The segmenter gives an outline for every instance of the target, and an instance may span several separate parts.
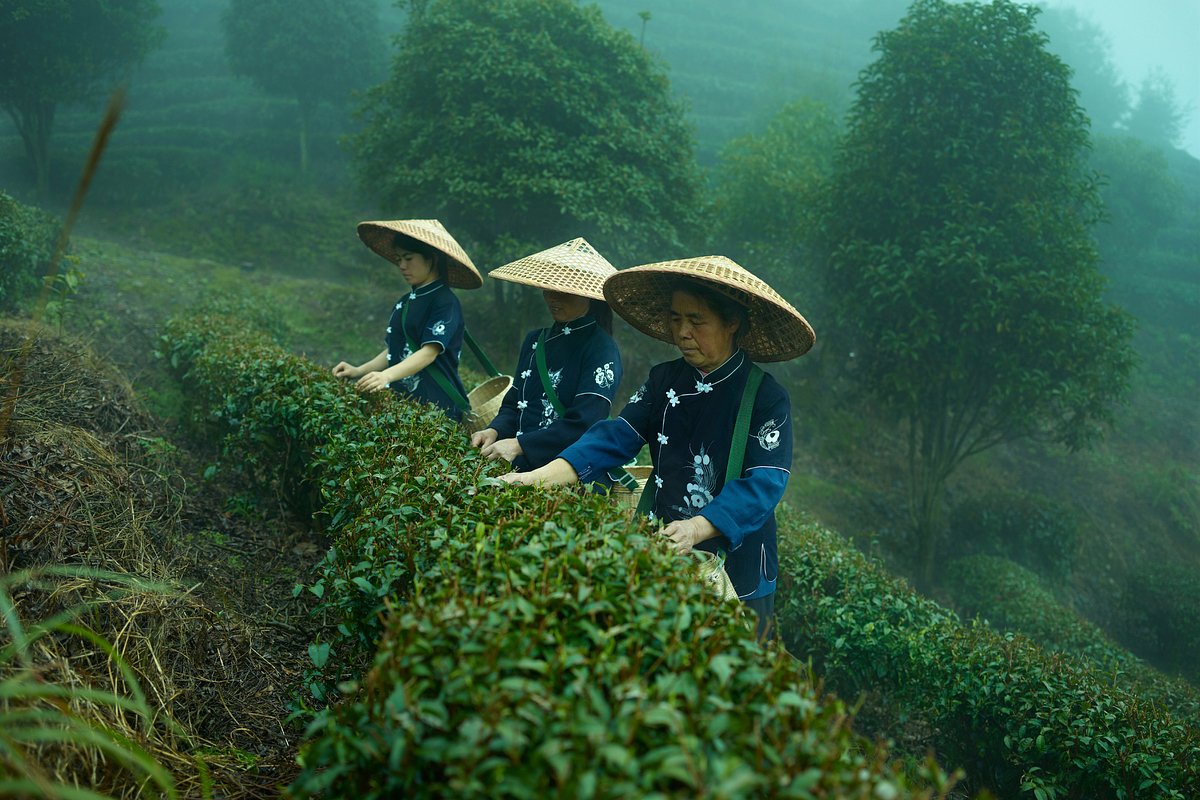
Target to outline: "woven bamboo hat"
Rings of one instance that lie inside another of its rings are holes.
[[[801,356],[813,346],[815,339],[814,331],[802,315],[767,284],[733,261],[723,256],[704,256],[632,267],[615,273],[604,284],[604,296],[614,311],[636,329],[650,336],[674,344],[669,319],[671,294],[683,278],[702,283],[747,308],[749,327],[742,337],[739,346],[752,360],[762,362],[784,361]]]
[[[433,247],[447,256],[448,269],[446,279],[449,286],[464,289],[474,289],[482,287],[482,276],[465,251],[437,219],[422,220],[363,221],[357,225],[358,237],[369,247],[391,263],[396,263],[396,254],[393,244],[395,233],[403,234]]]
[[[489,272],[490,277],[544,289],[582,296],[597,300],[604,300],[603,285],[606,279],[617,272],[616,268],[602,256],[584,238],[577,238],[517,260]]]

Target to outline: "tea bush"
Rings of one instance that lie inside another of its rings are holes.
[[[1030,795],[1040,798],[1189,798],[1200,795],[1200,745],[1195,728],[1190,728],[1157,706],[1114,685],[1107,674],[1060,654],[1047,653],[1022,636],[1001,636],[981,624],[963,625],[953,613],[918,595],[836,535],[788,514],[781,522],[781,573],[789,578],[780,606],[781,626],[792,652],[820,663],[829,686],[843,695],[868,688],[888,696],[910,716],[930,724],[941,759],[965,768],[972,786],[987,787],[1003,798]]]
[[[1125,638],[1142,653],[1165,669],[1180,673],[1191,681],[1200,681],[1200,578],[1193,569],[1181,564],[1154,561],[1139,566],[1131,572],[1122,607],[1126,620],[1123,626]]]
[[[954,539],[954,547],[964,555],[984,554],[1004,557],[1048,577],[1065,578],[1071,573],[1079,543],[1078,523],[1069,508],[1040,495],[1017,491],[994,491],[967,500],[952,510],[949,527]]]
[[[985,617],[988,624],[998,631],[1017,633],[1027,636],[1046,649],[1080,657],[1100,671],[1109,674],[1114,682],[1147,700],[1164,705],[1181,719],[1200,728],[1200,692],[1185,681],[1167,677],[1112,641],[1102,630],[1069,608],[1061,605],[1032,572],[1008,560],[992,556],[975,556],[956,560],[949,565],[943,582],[953,595],[956,610],[966,618]]]
[[[41,280],[52,257],[58,226],[54,218],[35,208],[23,205],[0,190],[0,310],[14,310],[22,301],[34,296],[41,284]]]
[[[328,797],[569,797],[653,796],[898,798],[928,796],[886,763],[885,752],[852,733],[844,706],[819,694],[810,673],[776,648],[761,648],[740,606],[718,603],[664,546],[652,541],[607,498],[561,490],[503,490],[488,485],[488,466],[441,413],[384,395],[361,397],[320,370],[229,322],[208,318],[174,321],[162,345],[209,419],[228,431],[229,456],[274,482],[309,481],[320,487],[325,523],[333,543],[308,590],[320,597],[335,634],[310,646],[317,689],[339,681],[346,699],[314,714],[293,795]],[[948,787],[945,776],[931,764],[920,777],[942,795]]]

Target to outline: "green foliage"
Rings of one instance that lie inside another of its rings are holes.
[[[581,7],[575,0],[501,0],[484,4],[464,0],[437,0],[416,5],[398,44],[389,80],[369,93],[361,109],[366,128],[351,140],[361,184],[378,197],[389,211],[402,216],[437,216],[485,248],[506,234],[522,243],[524,253],[582,234],[617,264],[677,249],[694,225],[701,183],[693,161],[692,139],[665,76],[630,34],[610,28],[596,6]]]
[[[59,224],[52,217],[34,208],[20,204],[4,192],[0,192],[0,309],[12,311],[21,303],[32,299],[51,260]]]
[[[951,514],[949,527],[953,545],[965,554],[982,554],[1007,558],[1047,577],[1061,580],[1070,577],[1080,543],[1078,522],[1070,509],[1039,494],[996,490],[967,500],[956,507]]]
[[[1112,133],[1121,123],[1128,113],[1130,106],[1130,91],[1112,60],[1111,41],[1099,24],[1070,6],[1042,7],[1037,26],[1048,35],[1047,48],[1071,68],[1071,86],[1079,92],[1079,102],[1090,118],[1092,131]]]
[[[909,425],[912,518],[919,535],[921,575],[931,578],[943,482],[962,459],[1003,441],[1039,434],[1077,448],[1094,438],[1125,390],[1132,367],[1131,319],[1102,300],[1103,285],[1088,228],[1099,206],[1094,180],[1082,169],[1088,138],[1086,118],[1075,101],[1066,65],[1046,51],[1044,37],[1033,26],[1038,9],[1002,0],[987,4],[918,0],[898,27],[877,37],[878,59],[864,70],[837,164],[824,226],[827,288],[843,330],[856,352],[852,376]]]
[[[1157,235],[1177,217],[1183,200],[1181,188],[1170,172],[1164,153],[1158,148],[1146,144],[1130,136],[1097,136],[1091,156],[1091,164],[1105,181],[1100,191],[1105,209],[1105,220],[1095,229],[1100,249],[1109,275],[1121,274],[1138,264],[1134,256],[1153,246]]]
[[[933,746],[949,763],[966,768],[969,786],[989,789],[1001,797],[1030,796],[1050,798],[1190,798],[1200,792],[1200,744],[1195,726],[1181,722],[1150,701],[1112,684],[1110,675],[1071,658],[1046,653],[1022,637],[1001,636],[981,625],[963,626],[954,614],[919,596],[837,536],[818,526],[785,515],[781,519],[781,573],[789,578],[781,590],[781,623],[790,650],[801,658],[812,656],[830,687],[842,694],[871,689],[898,706],[906,717],[925,722],[934,732]]]
[[[307,135],[316,106],[323,102],[344,105],[353,90],[369,85],[382,62],[383,44],[378,15],[379,0],[231,0],[223,18],[227,53],[234,72],[248,77],[266,93],[295,99],[299,105],[301,145],[300,168],[303,173],[308,169]]]
[[[123,78],[163,38],[164,32],[152,24],[160,11],[157,0],[41,0],[35,3],[9,2],[0,7],[0,105],[13,117],[24,144],[27,156],[36,173],[39,189],[44,193],[48,186],[48,143],[57,105],[88,99]]]
[[[845,707],[818,694],[810,674],[776,649],[759,646],[742,608],[717,602],[676,557],[642,527],[632,527],[609,498],[558,490],[502,490],[488,485],[486,463],[442,413],[391,397],[363,397],[256,337],[210,317],[172,322],[164,344],[212,417],[232,428],[252,427],[255,436],[276,436],[273,449],[313,450],[303,474],[320,483],[332,546],[308,590],[318,597],[338,634],[309,648],[316,689],[336,680],[348,698],[313,717],[294,795],[333,797],[538,797],[551,795],[586,797],[708,795],[730,797],[925,797],[885,763],[884,754],[850,732]],[[267,443],[239,435],[229,441],[239,458]],[[924,779],[944,794],[947,779],[932,765]],[[372,668],[364,675],[365,657],[378,646]]]
[[[1002,557],[981,555],[951,561],[943,583],[953,597],[956,610],[965,618],[983,617],[988,625],[1001,632],[1017,633],[1028,637],[1046,649],[1078,657],[1091,665],[1101,674],[1109,674],[1113,683],[1149,702],[1163,705],[1182,721],[1200,726],[1200,692],[1183,680],[1169,678],[1112,641],[1103,631],[1057,600],[1034,573]]]
[[[1165,563],[1153,562],[1141,565],[1132,572],[1123,603],[1126,620],[1122,633],[1124,639],[1150,660],[1164,669],[1179,673],[1191,681],[1200,683],[1200,578],[1193,567],[1180,563]]]
[[[1137,97],[1125,126],[1130,134],[1149,143],[1169,147],[1176,146],[1180,140],[1187,117],[1187,113],[1176,98],[1173,84],[1162,68],[1158,67],[1151,71],[1140,85]]]
[[[802,296],[806,304],[814,305],[808,248],[818,222],[818,200],[830,173],[839,134],[837,122],[823,106],[813,101],[797,101],[784,106],[761,134],[743,136],[730,142],[723,150],[717,172],[712,213],[716,221],[711,232],[712,250],[750,264],[786,297]]]

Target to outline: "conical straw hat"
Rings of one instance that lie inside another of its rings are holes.
[[[466,252],[438,220],[410,220],[366,221],[358,223],[357,232],[361,240],[369,247],[391,263],[396,263],[397,256],[393,247],[394,234],[401,233],[416,239],[437,249],[448,257],[448,266],[446,279],[449,286],[464,289],[474,289],[482,287],[482,277]]]
[[[606,278],[617,272],[616,268],[602,256],[583,238],[575,239],[514,261],[489,272],[490,277],[544,289],[600,300],[604,300],[603,285]]]
[[[673,344],[670,322],[671,293],[684,278],[705,284],[745,307],[748,313],[749,328],[742,337],[739,346],[752,360],[762,362],[784,361],[801,356],[813,346],[815,339],[813,329],[800,313],[763,281],[733,261],[723,256],[704,256],[632,267],[615,273],[604,284],[604,296],[613,310],[636,329],[652,337]]]

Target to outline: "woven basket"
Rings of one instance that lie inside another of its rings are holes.
[[[647,465],[625,466],[626,471],[630,473],[637,481],[637,486],[635,490],[631,490],[619,483],[614,483],[611,488],[611,494],[631,517],[636,510],[642,494],[653,470],[652,466]]]
[[[491,378],[474,388],[468,395],[472,411],[464,418],[464,425],[469,434],[485,429],[492,421],[500,410],[504,397],[513,384],[513,380],[511,376],[502,375]]]
[[[722,600],[738,600],[738,595],[724,567],[724,560],[716,554],[708,551],[692,549],[691,554],[696,560],[695,564],[700,580],[713,591],[716,596]]]

